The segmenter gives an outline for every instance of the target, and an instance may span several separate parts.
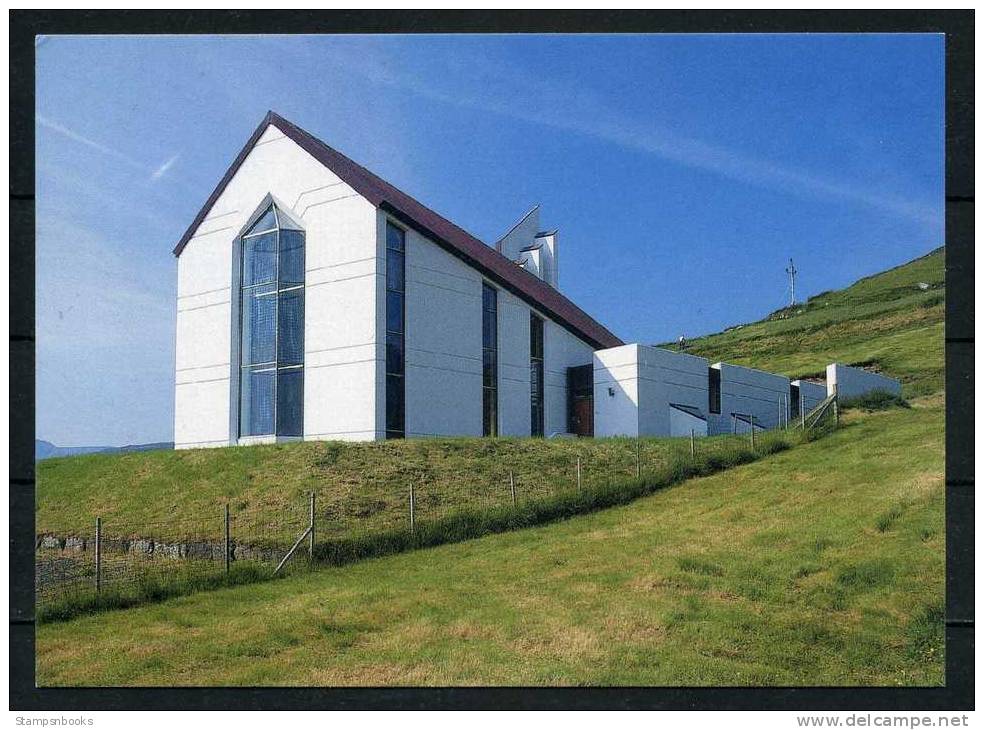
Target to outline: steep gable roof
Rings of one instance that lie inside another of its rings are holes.
[[[557,321],[579,337],[599,348],[605,348],[622,345],[622,341],[556,290],[526,270],[517,266],[497,251],[292,123],[270,111],[251,136],[174,249],[175,257],[180,254],[267,127],[273,125],[367,200],[444,248],[495,282]]]

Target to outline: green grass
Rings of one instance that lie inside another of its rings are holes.
[[[65,620],[109,610],[118,610],[217,588],[247,584],[272,579],[270,567],[254,562],[239,562],[232,565],[229,572],[189,561],[183,561],[179,564],[170,565],[166,571],[157,566],[141,571],[135,571],[133,580],[123,584],[110,584],[98,593],[88,586],[74,586],[57,594],[54,598],[39,605],[36,611],[36,619],[39,624]]]
[[[229,577],[180,574],[175,581],[141,580],[134,589],[45,606],[36,635],[39,685],[567,685],[940,685],[943,680],[944,519],[943,506],[943,250],[754,323],[691,342],[692,353],[800,377],[818,374],[831,361],[868,365],[903,380],[906,400],[874,398],[843,404],[843,429],[784,451],[774,436],[760,442],[760,460],[728,436],[701,440],[701,463],[690,467],[686,440],[650,439],[642,441],[642,478],[636,479],[635,440],[442,439],[366,444],[314,442],[272,446],[76,457],[40,462],[36,508],[38,532],[88,536],[96,514],[110,535],[218,539],[224,503],[234,510],[234,536],[260,535],[269,542],[291,541],[306,522],[307,492],[318,493],[318,557],[335,567],[296,571],[281,580],[260,582],[269,572],[243,563]],[[419,529],[410,537],[406,511],[409,483],[414,482]],[[584,490],[574,491],[576,457],[582,459]],[[515,475],[519,503],[512,507],[508,472]]]
[[[783,374],[796,378],[821,374],[830,362],[867,365],[902,380],[906,398],[942,391],[944,379],[944,249],[940,248],[905,265],[862,279],[846,289],[821,294],[796,307],[779,310],[765,319],[720,333],[691,340],[687,352],[716,361],[725,361]],[[929,284],[929,289],[921,290],[920,283]]]
[[[890,408],[910,408],[909,402],[901,397],[884,391],[875,391],[864,395],[852,398],[839,399],[838,404],[842,410],[855,409],[862,409],[868,411],[884,410]]]
[[[37,675],[39,685],[795,685],[940,685],[943,681],[944,517],[943,406],[938,396],[914,400],[912,409],[846,412],[839,430],[821,439],[712,476],[692,479],[627,504],[547,525],[295,575],[277,581],[215,590],[145,606],[38,626]]]
[[[46,460],[37,464],[36,531],[61,536],[92,534],[95,516],[101,516],[104,535],[123,538],[152,536],[161,539],[222,539],[225,503],[231,506],[234,538],[250,542],[291,543],[308,523],[308,493],[315,491],[319,529],[323,538],[361,540],[369,533],[407,530],[409,485],[414,484],[417,522],[447,518],[462,512],[490,512],[511,504],[509,474],[512,470],[519,500],[524,502],[570,492],[576,485],[577,458],[581,458],[582,486],[594,488],[635,478],[637,442],[631,438],[591,439],[446,438],[405,440],[373,443],[305,442],[277,445],[105,455],[99,454]],[[689,459],[689,443],[684,439],[644,439],[637,445],[643,472],[659,471],[685,454]],[[701,439],[701,453],[729,453],[732,436]]]
[[[340,565],[378,556],[419,549],[552,522],[629,502],[692,477],[711,474],[773,454],[823,435],[824,429],[806,432],[778,432],[759,435],[754,447],[743,436],[703,440],[695,454],[679,447],[666,450],[664,462],[656,466],[640,464],[640,475],[599,483],[586,483],[579,489],[569,488],[488,507],[463,505],[461,509],[428,519],[419,514],[412,532],[406,524],[388,529],[333,535],[323,523],[317,527],[313,557],[315,566]],[[108,551],[102,560],[106,577],[104,590],[97,592],[94,586],[94,573],[92,553],[75,553],[69,550],[41,549],[36,568],[73,576],[69,583],[43,581],[44,592],[38,594],[38,622],[61,620],[97,611],[124,608],[231,584],[273,579],[272,564],[263,568],[252,562],[226,576],[222,561],[203,559],[179,559]],[[285,541],[273,555],[273,561],[279,561],[288,548]],[[257,543],[278,545],[265,534],[257,537]],[[309,563],[297,558],[288,567]]]

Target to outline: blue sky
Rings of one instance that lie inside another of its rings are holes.
[[[759,317],[787,303],[786,259],[797,261],[799,295],[816,294],[920,255],[943,243],[944,83],[943,36],[918,35],[646,36],[46,37],[37,42],[37,435],[61,445],[138,443],[172,438],[176,263],[170,251],[235,155],[269,108],[295,122],[489,243],[538,202],[543,226],[560,228],[561,290],[626,341],[652,343],[705,333]]]

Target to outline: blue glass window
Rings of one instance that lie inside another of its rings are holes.
[[[404,305],[403,294],[398,292],[388,291],[386,297],[386,317],[387,315],[386,328],[387,332],[396,333],[403,333]]]
[[[243,365],[267,364],[274,363],[276,359],[276,286],[271,283],[244,290],[242,300],[242,351]]]
[[[401,251],[387,250],[387,289],[392,291],[403,292],[405,287],[404,278],[404,255]]]
[[[302,287],[279,293],[279,300],[277,350],[277,360],[278,366],[294,365],[303,365],[304,347],[304,295]]]
[[[386,369],[387,373],[399,374],[402,370],[404,361],[403,342],[403,338],[398,336],[387,338],[386,347]]]
[[[304,232],[293,230],[284,230],[280,232],[279,261],[279,280],[282,286],[293,284],[304,284]]]
[[[275,282],[277,278],[277,232],[273,232],[244,238],[243,249],[243,286],[250,286],[265,283]]]
[[[405,251],[405,231],[399,227],[391,223],[387,223],[387,250]]]
[[[272,204],[250,228],[245,235],[248,236],[258,234],[267,231],[271,231],[277,228],[277,221]]]
[[[386,417],[386,438],[402,438],[405,434],[405,291],[405,231],[388,221],[386,232]]]
[[[261,370],[250,368],[243,370],[243,377],[241,383],[241,435],[247,436],[273,434],[275,385],[276,371],[271,368]]]
[[[277,377],[277,434],[287,436],[303,436],[303,368],[292,368],[279,370]]]
[[[305,247],[304,233],[272,204],[241,238],[242,266],[240,301],[240,417],[239,432],[241,436],[275,435],[280,436],[303,436],[304,289]]]
[[[530,367],[531,389],[531,436],[544,436],[544,321],[531,312],[530,317]]]
[[[483,436],[496,436],[498,427],[497,394],[497,289],[483,283]]]

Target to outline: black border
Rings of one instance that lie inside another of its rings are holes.
[[[276,709],[661,709],[908,710],[923,711],[973,709],[974,670],[973,281],[973,183],[974,17],[973,10],[903,11],[386,11],[10,11],[10,383],[10,464],[10,710]],[[946,224],[947,228],[946,373],[947,577],[946,682],[943,688],[363,688],[40,689],[34,687],[33,565],[34,437],[34,34],[274,33],[649,33],[898,32],[946,34]]]

